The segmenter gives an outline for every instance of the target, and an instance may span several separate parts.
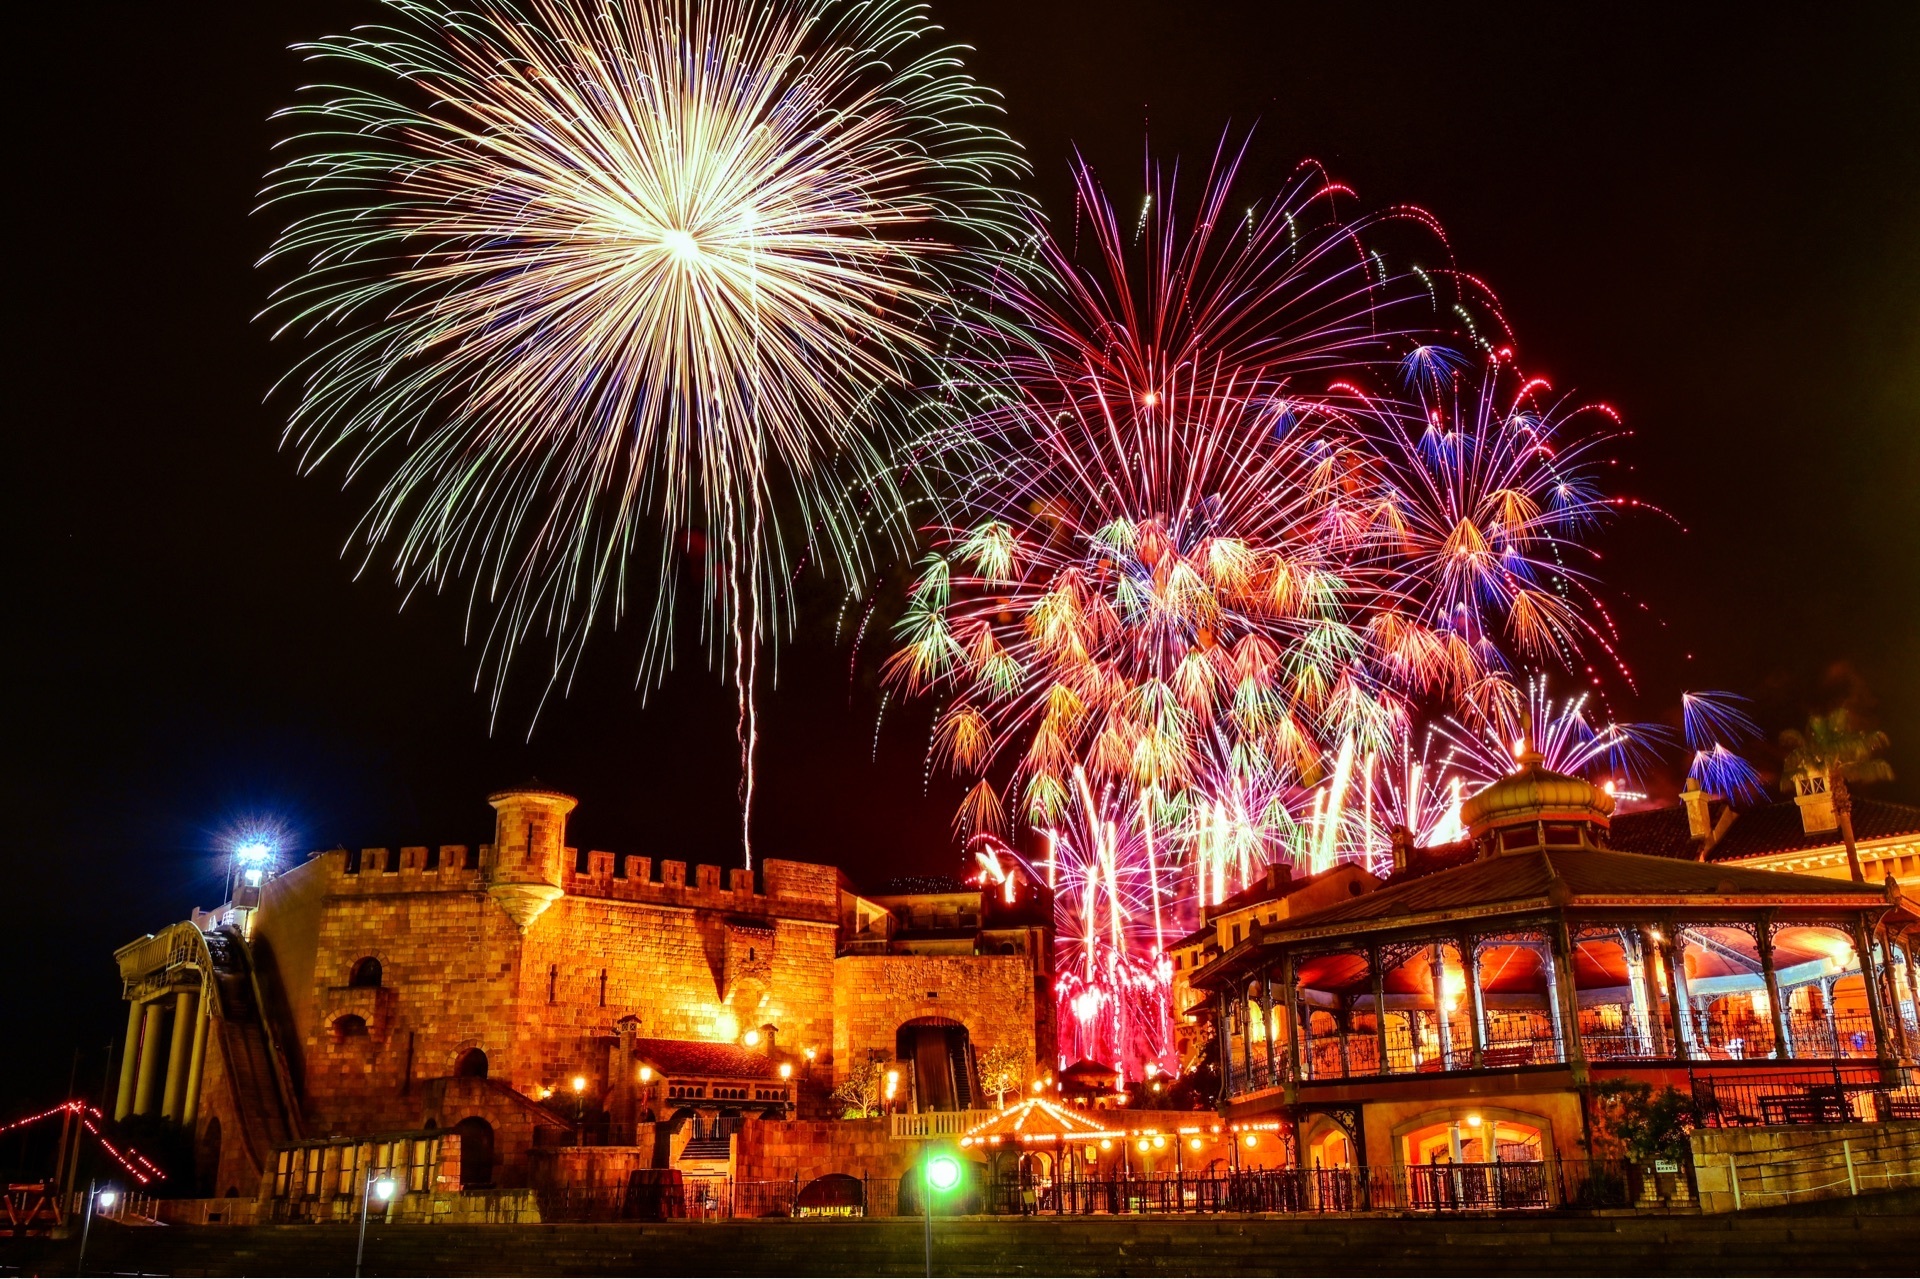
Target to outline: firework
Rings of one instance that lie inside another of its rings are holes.
[[[1155,186],[1130,237],[1086,168],[1076,174],[1096,265],[1083,269],[1055,239],[1040,236],[1037,272],[1001,281],[973,332],[972,380],[958,390],[950,521],[935,525],[886,670],[894,689],[940,695],[931,755],[970,783],[955,822],[963,837],[1003,840],[1021,828],[1044,833],[1074,889],[1060,897],[1064,1025],[1113,1052],[1135,1052],[1136,985],[1155,970],[1164,940],[1284,862],[1313,872],[1350,859],[1387,871],[1395,824],[1425,841],[1458,839],[1460,793],[1472,776],[1454,765],[1455,743],[1411,751],[1415,725],[1452,713],[1467,745],[1522,702],[1511,673],[1525,664],[1573,663],[1612,634],[1574,562],[1609,504],[1591,477],[1609,433],[1587,436],[1583,416],[1515,373],[1510,348],[1479,337],[1504,330],[1490,299],[1457,271],[1391,266],[1376,241],[1407,225],[1432,235],[1426,247],[1444,261],[1444,241],[1416,210],[1346,218],[1334,206],[1346,193],[1309,168],[1278,198],[1235,218],[1231,159],[1210,174],[1189,223],[1166,186]]]
[[[928,319],[975,257],[954,247],[1002,244],[1017,222],[1001,183],[1020,169],[1011,143],[986,121],[992,106],[916,6],[831,0],[527,0],[390,0],[393,22],[303,47],[311,58],[376,87],[318,89],[284,115],[302,128],[265,197],[292,217],[269,256],[301,270],[270,306],[283,328],[321,341],[289,377],[299,396],[287,431],[307,469],[340,454],[350,479],[371,472],[379,487],[360,532],[369,559],[384,544],[406,590],[470,580],[470,611],[488,612],[481,667],[495,670],[495,710],[515,651],[534,635],[552,644],[547,685],[565,684],[595,623],[622,617],[634,579],[654,584],[639,672],[651,683],[671,660],[681,574],[695,577],[705,643],[740,691],[744,836],[752,789],[753,687],[760,643],[784,628],[789,547],[801,542],[854,581],[867,569],[873,522],[897,520],[883,405],[889,388],[913,383],[930,343]]]
[[[1192,228],[1167,213],[1149,213],[1143,228],[1151,270],[1136,283],[1118,218],[1086,168],[1077,175],[1099,253],[1099,270],[1081,271],[1057,242],[1041,240],[1042,282],[1004,281],[996,301],[1015,322],[984,321],[979,378],[955,507],[971,518],[931,529],[935,546],[912,592],[887,675],[898,688],[951,694],[934,732],[937,758],[975,781],[958,818],[963,834],[1049,825],[1068,807],[1073,768],[1175,812],[1210,778],[1261,775],[1308,782],[1346,736],[1367,747],[1384,743],[1400,711],[1394,688],[1421,684],[1422,669],[1390,684],[1376,673],[1440,644],[1416,619],[1377,626],[1385,597],[1364,568],[1373,538],[1352,495],[1369,473],[1314,397],[1321,381],[1390,363],[1385,330],[1429,301],[1416,276],[1390,277],[1358,238],[1369,225],[1333,215],[1334,188],[1310,172],[1245,226],[1227,215],[1235,167],[1226,163],[1206,183]]]
[[[1766,788],[1754,766],[1737,751],[1760,738],[1759,728],[1743,709],[1747,699],[1725,692],[1682,693],[1683,738],[1690,755],[1686,772],[1706,790],[1739,803],[1756,803],[1765,798]]]
[[[1647,723],[1592,722],[1592,694],[1586,690],[1556,701],[1545,676],[1529,677],[1521,697],[1493,699],[1487,708],[1441,719],[1434,726],[1434,733],[1450,747],[1442,765],[1460,774],[1472,789],[1479,789],[1519,769],[1521,757],[1529,748],[1541,755],[1546,769],[1603,783],[1623,797],[1642,797],[1633,792],[1645,770],[1673,735],[1665,726]]]

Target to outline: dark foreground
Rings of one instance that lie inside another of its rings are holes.
[[[1183,1218],[955,1219],[936,1222],[933,1264],[935,1274],[1186,1275],[1656,1275],[1743,1274],[1888,1275],[1912,1273],[1920,1243],[1920,1193],[1820,1205],[1826,1211],[1710,1217],[1576,1217],[1431,1220],[1390,1218]],[[595,1225],[375,1227],[368,1232],[367,1275],[909,1275],[925,1273],[923,1227],[911,1219]],[[96,1227],[86,1258],[90,1274],[235,1275],[350,1275],[356,1234],[348,1226],[136,1228]],[[75,1243],[0,1243],[0,1272],[57,1275],[74,1274]]]

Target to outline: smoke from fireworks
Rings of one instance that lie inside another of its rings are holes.
[[[867,567],[872,513],[898,533],[900,504],[889,484],[885,391],[913,381],[930,344],[928,320],[970,258],[952,245],[1002,243],[1017,221],[1002,182],[1021,168],[986,101],[917,6],[832,0],[527,0],[388,0],[394,21],[303,47],[311,59],[375,87],[320,87],[284,115],[302,128],[265,194],[292,217],[269,256],[300,268],[269,308],[283,328],[323,339],[289,376],[299,395],[288,430],[306,469],[341,454],[349,479],[371,472],[379,488],[360,530],[369,559],[384,543],[406,590],[470,579],[470,611],[489,612],[481,665],[495,670],[495,708],[516,649],[536,634],[551,643],[548,689],[570,678],[590,630],[623,616],[636,580],[653,593],[639,673],[649,683],[670,664],[681,575],[692,570],[709,655],[729,668],[741,702],[743,844],[751,802],[755,672],[761,644],[787,623],[783,586],[794,544],[856,581]]]

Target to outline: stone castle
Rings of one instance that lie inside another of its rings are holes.
[[[1052,1055],[1051,902],[1041,887],[985,891],[956,882],[915,881],[863,895],[835,867],[769,859],[754,872],[568,848],[565,828],[574,797],[526,787],[495,793],[492,844],[323,851],[285,872],[242,875],[229,903],[123,947],[116,955],[129,1012],[116,1115],[157,1115],[192,1129],[201,1196],[254,1196],[290,1145],[397,1132],[457,1130],[465,1184],[526,1185],[533,1148],[587,1139],[660,1146],[654,1166],[700,1151],[744,1117],[805,1121],[840,1117],[831,1091],[853,1079],[883,1079],[890,1110],[963,1111],[983,1105],[978,1054],[1008,1049],[1031,1070]]]

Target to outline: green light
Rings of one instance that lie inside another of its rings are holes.
[[[935,1191],[944,1192],[952,1190],[960,1183],[962,1172],[960,1162],[951,1155],[940,1155],[929,1160],[926,1175],[929,1184]]]

